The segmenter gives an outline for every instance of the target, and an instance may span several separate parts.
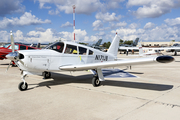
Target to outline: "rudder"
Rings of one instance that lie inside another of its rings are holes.
[[[116,34],[116,35],[113,40],[107,52],[108,53],[113,54],[111,55],[117,56],[119,44],[120,37]]]

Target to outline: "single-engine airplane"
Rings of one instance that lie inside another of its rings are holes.
[[[82,45],[72,42],[65,41],[63,42],[56,42],[46,47],[46,49],[36,50],[37,51],[31,50],[22,50],[16,51],[12,50],[14,51],[6,56],[7,59],[15,61],[16,65],[22,70],[22,81],[24,81],[20,83],[18,87],[21,91],[27,90],[28,86],[28,85],[25,80],[25,77],[29,74],[39,74],[39,75],[43,73],[44,78],[48,78],[52,77],[50,72],[61,71],[76,71],[91,70],[95,70],[97,74],[94,75],[92,81],[92,85],[95,87],[100,86],[102,80],[103,81],[104,81],[104,77],[102,73],[102,68],[113,67],[121,66],[134,65],[138,65],[154,63],[168,63],[174,61],[174,58],[170,56],[164,56],[140,58],[133,59],[119,60],[117,59],[117,55],[119,44],[120,37],[116,34],[107,52],[103,52],[87,46]],[[11,39],[12,41],[12,47],[13,45],[13,39]]]
[[[160,51],[152,50],[143,50],[141,43],[140,41],[138,44],[139,52],[139,54],[137,55],[127,55],[130,56],[137,56],[144,57],[155,56],[159,56],[163,55]]]

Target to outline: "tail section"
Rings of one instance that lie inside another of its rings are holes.
[[[134,42],[133,41],[133,46],[136,46],[138,44],[139,38],[136,38]]]
[[[99,39],[97,43],[96,42],[95,46],[99,46],[101,44],[102,40],[103,39]]]
[[[111,55],[117,56],[119,44],[120,37],[116,34],[116,35],[113,40],[107,52],[108,53],[113,54]]]
[[[37,43],[37,48],[40,48],[41,43]]]

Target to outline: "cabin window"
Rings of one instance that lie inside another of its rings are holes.
[[[51,49],[61,53],[63,52],[64,44],[63,42],[58,42],[54,44],[52,44],[50,45],[45,48],[46,49]]]
[[[66,48],[64,53],[67,54],[77,54],[77,46],[72,45],[68,45],[67,43]]]
[[[87,49],[82,47],[79,47],[79,54],[82,55],[86,55]]]
[[[26,46],[21,46],[20,44],[20,50],[26,50]]]
[[[89,55],[93,55],[93,51],[89,50]]]
[[[28,47],[28,51],[30,49],[36,49],[34,48]]]

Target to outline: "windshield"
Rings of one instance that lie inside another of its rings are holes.
[[[7,44],[2,47],[6,48],[11,44]]]
[[[54,50],[61,53],[63,52],[64,44],[63,42],[56,42],[52,44],[47,46],[45,49],[49,49]]]

